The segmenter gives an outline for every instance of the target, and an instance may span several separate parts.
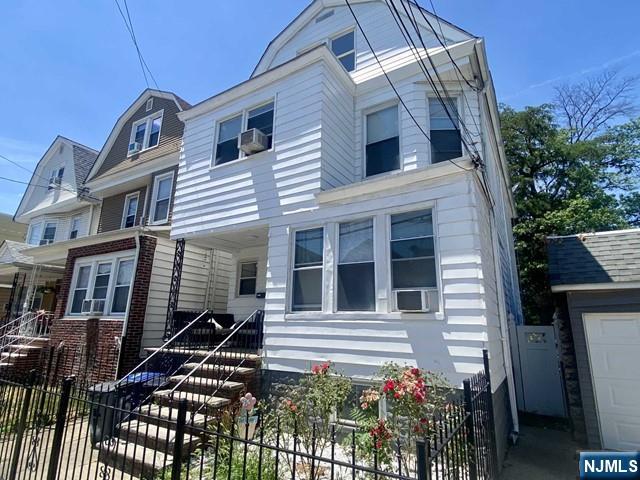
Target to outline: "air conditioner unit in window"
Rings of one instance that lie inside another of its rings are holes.
[[[128,151],[129,154],[140,152],[142,149],[142,144],[139,142],[134,142],[129,144]]]
[[[256,128],[255,128],[242,132],[239,136],[239,147],[244,153],[248,155],[269,149],[268,148],[268,137],[263,132]]]
[[[85,299],[82,303],[81,313],[87,315],[96,315],[100,314],[100,315],[104,313],[105,305],[105,299]]]
[[[54,243],[54,239],[41,239],[39,243],[40,246],[49,245]]]
[[[431,309],[428,290],[394,290],[394,303],[397,311],[406,312],[430,312]]]

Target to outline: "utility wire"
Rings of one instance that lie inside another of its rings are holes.
[[[33,171],[30,170],[19,163],[5,156],[0,154],[0,158],[4,159],[15,166],[24,170],[33,176],[37,177],[49,183],[49,179],[42,176]],[[97,201],[101,201],[99,199],[92,196],[84,192],[84,188],[80,188],[76,191],[65,187],[61,185],[57,185],[60,189],[76,195],[80,194],[89,199]],[[49,186],[40,185],[29,182],[21,181],[4,177],[0,177],[0,179],[8,181],[15,183],[19,183],[30,186],[49,189]]]
[[[345,0],[346,3],[358,27],[370,49],[376,61],[383,73],[387,81],[393,90],[398,99],[411,118],[414,123],[420,131],[433,146],[430,137],[414,116],[408,107],[394,84],[385,70],[381,62],[370,41],[360,23],[349,1],[350,0]],[[474,168],[467,168],[460,165],[451,159],[447,159],[453,164],[460,169],[464,171],[472,171]],[[438,148],[434,146],[434,148]]]
[[[427,67],[422,58],[419,54],[418,49],[409,30],[392,0],[388,0],[385,2],[391,14],[402,33],[409,47],[417,61],[434,92],[444,109],[447,116],[460,136],[461,140],[468,152],[475,156],[476,162],[481,158],[475,146],[473,140],[473,134],[470,132],[459,113],[457,108],[453,107],[448,100],[451,96],[438,72],[436,67],[430,55],[426,54],[431,66],[434,71],[441,87],[437,86]],[[412,24],[425,52],[428,50],[422,36],[418,22]],[[407,11],[406,6],[402,3],[406,15],[410,18],[410,13]],[[444,99],[440,93],[440,87],[444,91],[445,97]],[[462,128],[468,139],[463,134],[460,128]],[[451,109],[456,118],[455,120],[451,113]]]
[[[156,88],[159,89],[158,84],[146,62],[137,41],[126,0],[123,0],[126,12],[126,17],[118,0],[114,0],[121,16],[125,24],[125,26],[130,36],[136,51],[141,69],[148,89],[150,86],[147,72],[148,72]]]

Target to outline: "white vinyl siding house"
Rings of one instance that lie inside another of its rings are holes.
[[[496,106],[485,65],[483,41],[443,22],[449,55],[426,27],[423,31],[431,57],[456,107],[455,120],[465,127],[466,141],[480,150],[487,171],[483,174],[476,170],[465,145],[455,143],[455,123],[443,115],[442,105],[433,102],[434,94],[383,1],[354,1],[354,9],[403,101],[390,87],[347,7],[335,0],[316,0],[271,43],[250,79],[181,113],[185,126],[183,151],[177,181],[171,235],[195,244],[223,249],[232,254],[232,285],[239,285],[240,263],[257,262],[256,297],[230,292],[228,310],[242,320],[258,307],[265,310],[264,369],[286,372],[304,372],[313,362],[333,361],[338,369],[355,378],[369,379],[381,364],[391,361],[443,372],[455,385],[482,369],[482,350],[487,347],[496,390],[510,373],[508,345],[503,342],[506,314],[520,315],[510,225],[512,208],[499,137]],[[233,133],[244,129],[244,112],[272,98],[274,102],[272,145],[268,150],[233,161],[217,162],[218,153],[233,144]],[[449,54],[469,79],[484,78],[487,93],[481,93],[458,81]],[[332,48],[334,39],[353,31],[353,51]],[[427,137],[431,131],[439,131],[445,155],[437,158]],[[491,198],[487,198],[482,182],[488,182]]]

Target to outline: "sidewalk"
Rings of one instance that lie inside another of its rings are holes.
[[[547,428],[527,426],[522,426],[517,445],[511,447],[506,458],[500,480],[565,480],[578,478],[578,468],[577,453],[580,449],[580,445],[573,440],[569,432]]]

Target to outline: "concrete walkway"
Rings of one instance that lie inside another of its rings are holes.
[[[500,480],[565,480],[578,478],[578,453],[581,447],[571,437],[569,432],[547,428],[527,426],[522,426],[517,445],[511,447],[506,458]]]

